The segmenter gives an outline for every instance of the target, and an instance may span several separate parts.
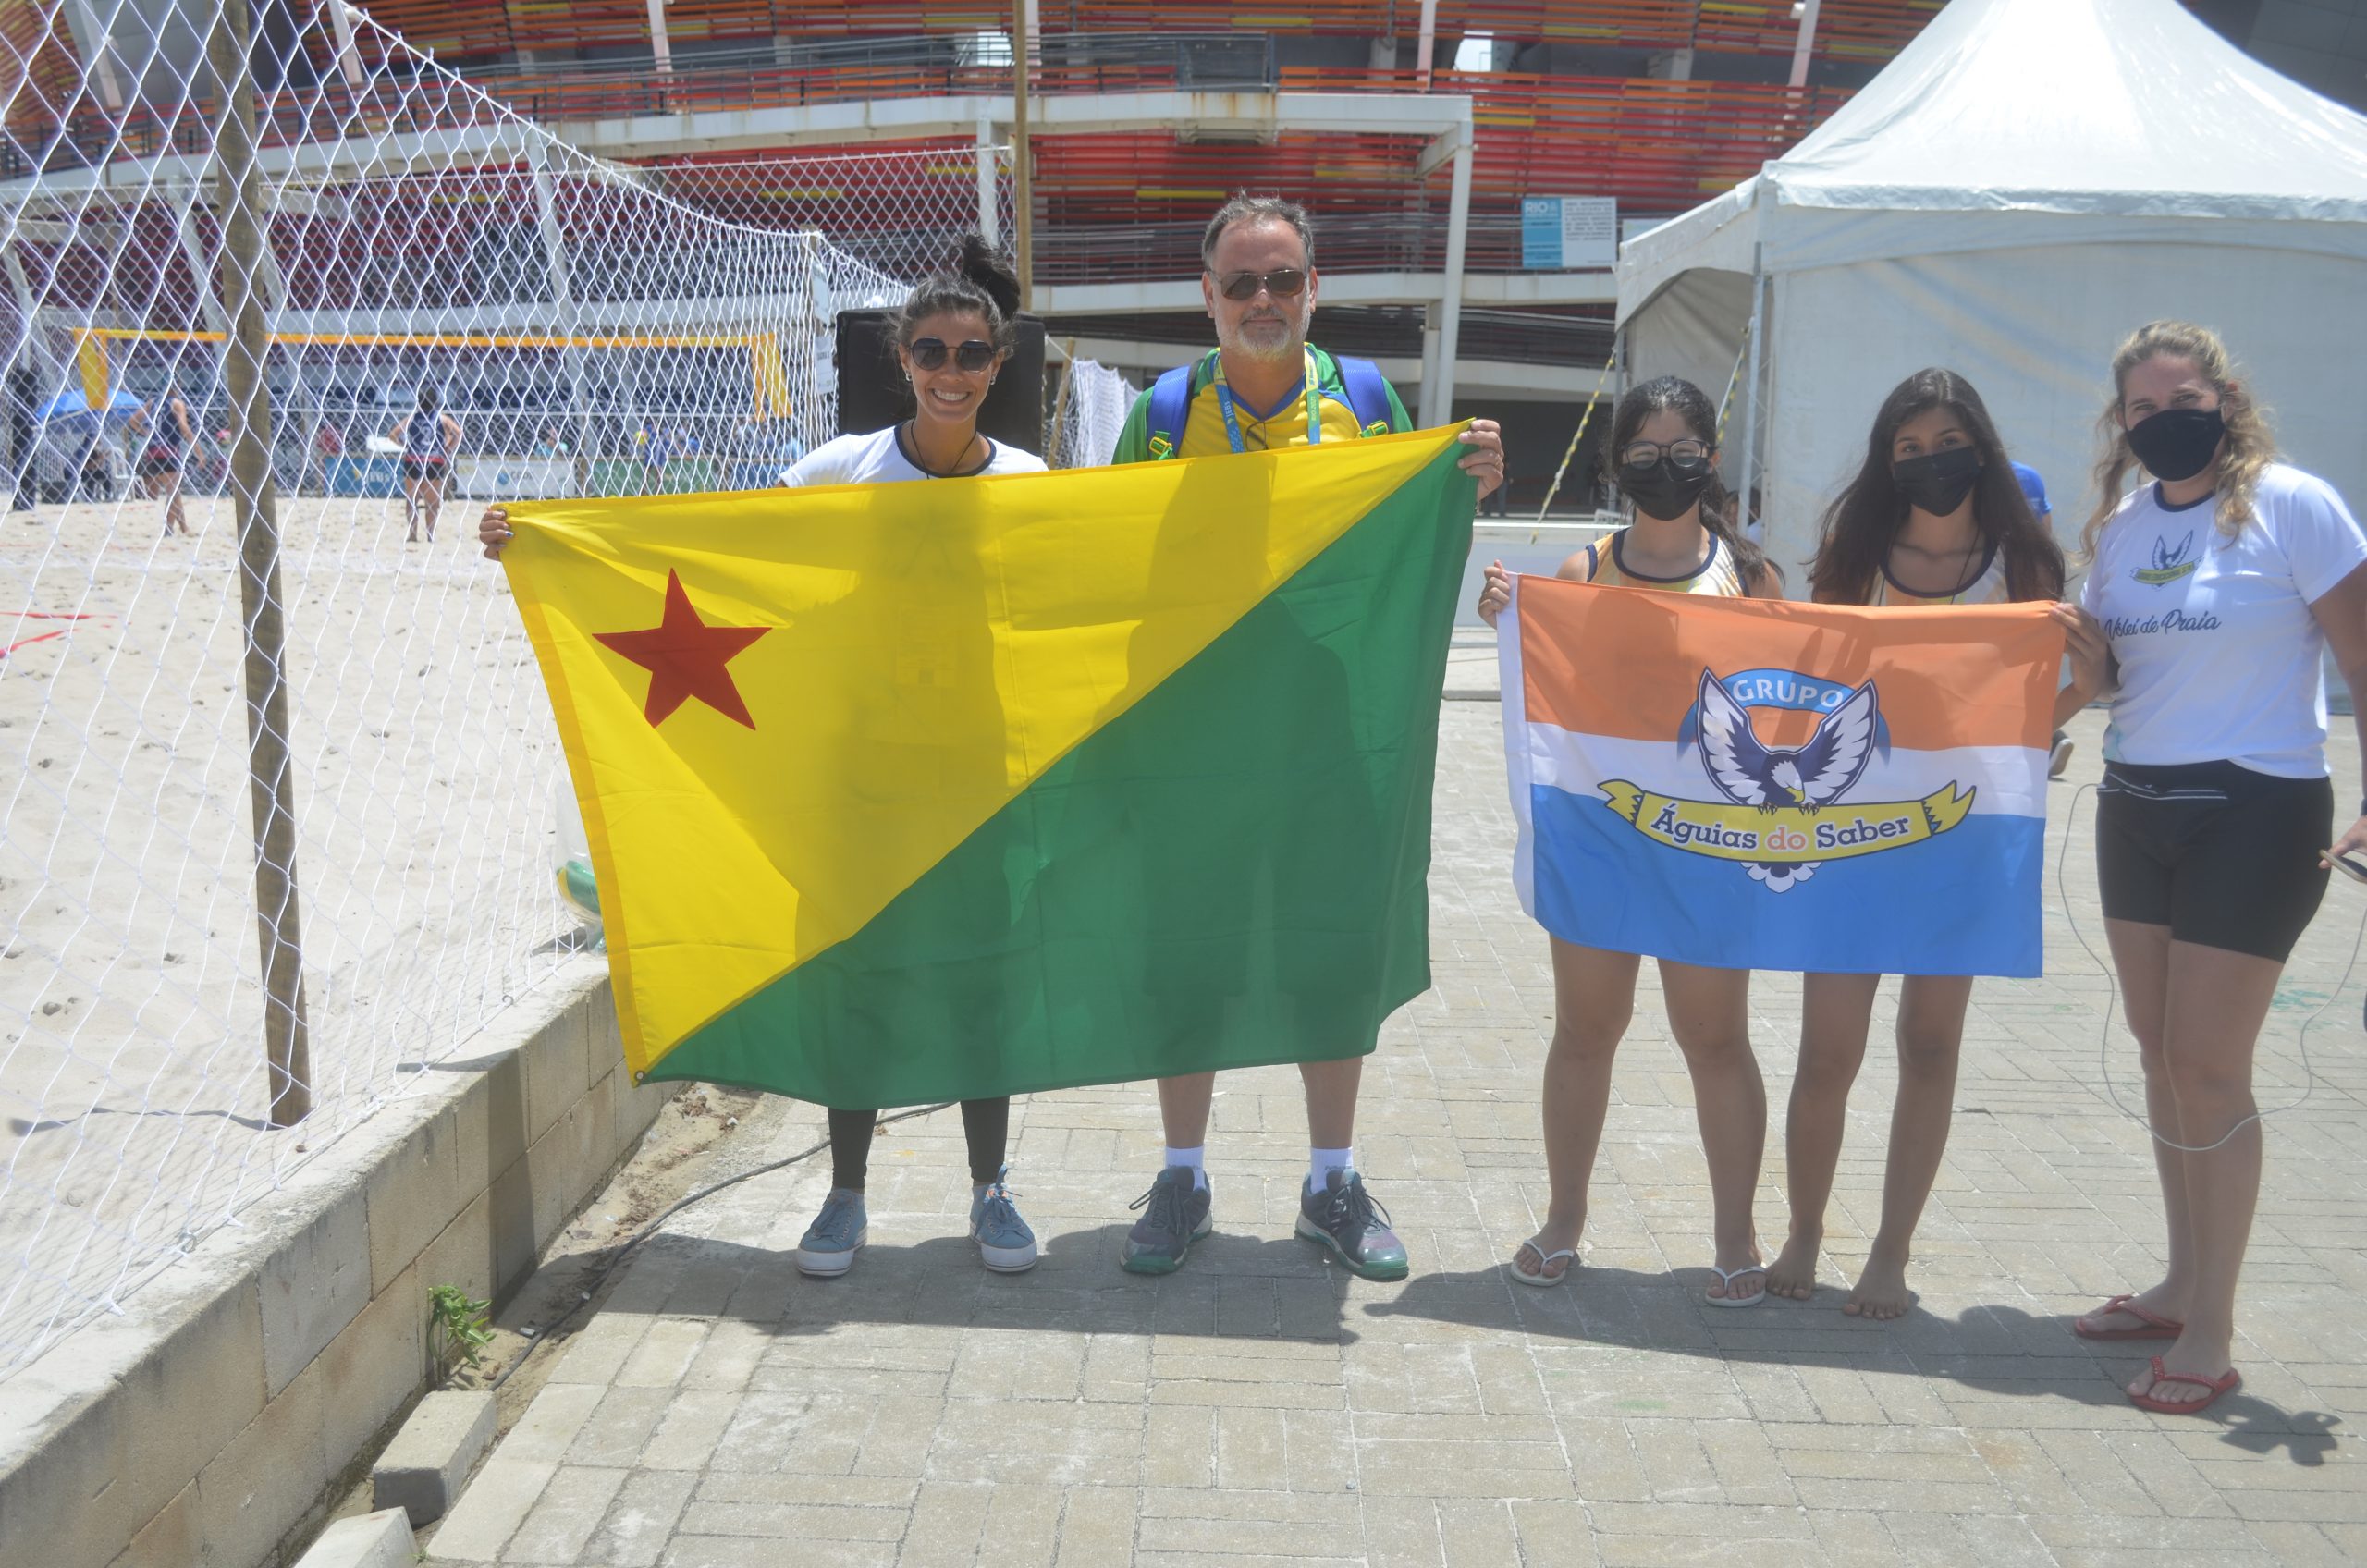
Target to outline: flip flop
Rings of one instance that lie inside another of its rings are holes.
[[[2233,1368],[2216,1380],[2197,1376],[2166,1372],[2160,1355],[2151,1357],[2151,1371],[2156,1383],[2179,1383],[2208,1390],[2207,1397],[2196,1402],[2175,1403],[2158,1399],[2148,1393],[2128,1395],[2130,1402],[2139,1408],[2158,1413],[2175,1415],[2198,1415],[2208,1409],[2222,1395],[2232,1391],[2241,1385],[2240,1374]]]
[[[1755,1272],[1765,1276],[1765,1265],[1754,1264],[1730,1272],[1711,1266],[1711,1269],[1725,1285],[1729,1293],[1723,1297],[1710,1297],[1705,1293],[1701,1298],[1708,1306],[1725,1309],[1740,1309],[1759,1306],[1767,1299],[1768,1293],[1763,1281],[1760,1291],[1750,1297],[1736,1299],[1733,1294],[1735,1279]]]
[[[1545,1288],[1561,1285],[1576,1268],[1576,1255],[1574,1249],[1559,1249],[1548,1255],[1533,1238],[1523,1242],[1516,1250],[1515,1260],[1505,1265],[1515,1281],[1535,1288]],[[1517,1268],[1517,1258],[1523,1251],[1535,1252],[1540,1258],[1539,1273],[1533,1276],[1525,1273]],[[1558,1274],[1544,1273],[1555,1260],[1571,1259],[1570,1266]]]
[[[2119,1294],[2112,1297],[2101,1307],[2072,1320],[2072,1330],[2077,1336],[2094,1341],[2120,1341],[2162,1339],[2175,1340],[2183,1332],[2184,1325],[2163,1317],[2137,1304],[2130,1294]],[[2140,1326],[2133,1329],[2091,1329],[2083,1326],[2082,1317],[2117,1310],[2140,1320]]]

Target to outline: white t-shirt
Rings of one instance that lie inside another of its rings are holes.
[[[2367,537],[2330,485],[2292,467],[2271,463],[2260,476],[2254,519],[2230,542],[2216,526],[2215,495],[2179,508],[2164,506],[2156,484],[2128,496],[2104,528],[2079,599],[2103,625],[2120,670],[2104,742],[2105,760],[2149,766],[2228,760],[2264,774],[2296,778],[2324,777],[2327,713],[2323,668],[2324,636],[2309,606],[2367,560]]]
[[[935,477],[914,464],[905,455],[897,438],[898,425],[876,433],[838,436],[814,450],[781,472],[780,483],[788,487],[915,481]],[[987,439],[987,462],[962,475],[1046,472],[1047,466],[1039,457]]]

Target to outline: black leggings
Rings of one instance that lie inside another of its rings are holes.
[[[975,1182],[996,1182],[1005,1164],[1011,1100],[1009,1096],[961,1101],[971,1174]],[[835,1187],[862,1191],[865,1186],[869,1154],[879,1112],[875,1109],[831,1109],[828,1113]]]

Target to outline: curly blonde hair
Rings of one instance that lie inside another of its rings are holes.
[[[2161,356],[2188,359],[2216,392],[2226,435],[2217,471],[2215,517],[2223,539],[2232,542],[2255,515],[2255,498],[2261,472],[2278,455],[2264,409],[2251,397],[2222,339],[2210,327],[2162,319],[2141,326],[2120,344],[2112,360],[2114,392],[2097,424],[2104,453],[2095,468],[2098,502],[2082,533],[2082,554],[2092,559],[2103,527],[2118,508],[2130,469],[2141,466],[2129,447],[2122,418],[2127,376],[2138,366]]]

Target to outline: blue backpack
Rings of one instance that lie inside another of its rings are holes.
[[[1152,387],[1147,423],[1147,451],[1154,461],[1176,456],[1186,423],[1199,360],[1160,374]],[[1387,382],[1372,361],[1336,355],[1334,359],[1349,406],[1357,422],[1361,436],[1387,435],[1392,430],[1391,401]]]

